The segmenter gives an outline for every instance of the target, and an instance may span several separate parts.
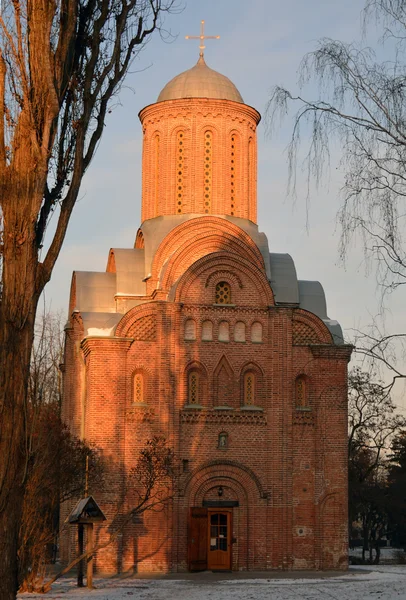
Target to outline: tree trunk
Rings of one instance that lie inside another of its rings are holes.
[[[0,507],[0,600],[14,600],[18,589],[18,560],[17,555],[19,530],[24,492],[24,487],[29,457],[27,422],[27,390],[31,352],[33,343],[35,315],[40,291],[37,280],[38,266],[38,259],[35,241],[35,221],[30,216],[30,203],[26,196],[14,193],[3,205],[4,225],[3,268],[0,307]],[[22,211],[20,215],[16,207]],[[26,211],[20,209],[25,206]]]

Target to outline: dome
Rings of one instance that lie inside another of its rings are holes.
[[[228,78],[207,66],[202,55],[194,67],[178,75],[168,82],[159,94],[157,102],[185,98],[212,98],[233,101],[243,103],[243,100],[235,85]]]

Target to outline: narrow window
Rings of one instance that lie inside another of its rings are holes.
[[[234,340],[237,342],[245,342],[246,340],[246,327],[244,322],[237,322],[235,326],[234,333]]]
[[[158,134],[156,134],[154,140],[154,155],[155,167],[154,171],[155,175],[154,184],[154,211],[156,217],[158,214],[159,186],[159,171],[160,149],[160,138]]]
[[[219,325],[219,335],[218,337],[219,341],[228,342],[229,340],[229,323],[225,321],[221,321]]]
[[[255,343],[257,343],[262,342],[263,338],[263,331],[262,324],[258,322],[254,322],[252,325],[251,330],[251,341]]]
[[[231,135],[230,161],[230,190],[231,194],[230,201],[230,214],[235,216],[237,204],[237,200],[236,196],[237,192],[236,183],[236,174],[237,176],[236,168],[239,148],[238,147],[238,138],[236,134]]]
[[[190,371],[188,378],[188,404],[195,405],[199,404],[199,373],[196,371]]]
[[[297,377],[295,384],[295,402],[297,408],[303,408],[307,406],[306,391],[306,379],[304,375]]]
[[[212,156],[212,134],[210,131],[206,131],[204,135],[204,185],[203,204],[205,213],[211,213],[212,186],[212,165],[213,161]]]
[[[138,373],[137,373],[134,378],[134,402],[140,404],[144,403],[144,383],[142,374]]]
[[[207,320],[203,322],[202,327],[202,340],[205,341],[212,341],[213,337],[213,324],[211,321]]]
[[[226,282],[222,281],[216,285],[215,296],[215,304],[231,304],[231,289],[230,285]]]
[[[194,320],[192,319],[187,319],[185,323],[184,335],[184,339],[187,340],[196,340],[196,324]]]
[[[253,183],[254,177],[253,171],[254,165],[254,147],[252,138],[250,138],[248,142],[248,215],[248,219],[252,219],[251,211],[250,210],[253,201],[254,185],[254,181]]]
[[[183,182],[184,166],[184,132],[181,131],[177,133],[177,164],[176,187],[176,210],[178,214],[182,213],[182,209],[184,188]]]
[[[251,372],[249,372],[244,375],[244,405],[249,406],[256,404],[254,400],[255,398],[255,375]]]

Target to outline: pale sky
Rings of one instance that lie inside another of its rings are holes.
[[[184,12],[166,17],[166,27],[176,38],[170,43],[164,43],[157,33],[139,56],[118,97],[116,106],[107,119],[105,131],[96,157],[83,181],[79,202],[74,210],[66,240],[52,278],[46,289],[46,302],[54,310],[67,310],[72,270],[105,271],[109,248],[114,247],[132,248],[140,221],[142,133],[137,113],[145,106],[155,102],[160,91],[168,81],[197,62],[199,41],[185,40],[185,35],[198,35],[201,18],[206,21],[206,35],[221,35],[221,40],[208,40],[205,55],[207,65],[232,79],[246,102],[264,114],[271,86],[277,83],[297,92],[297,69],[303,55],[315,48],[318,38],[328,37],[350,42],[360,38],[360,16],[365,0],[204,0],[188,0]],[[286,148],[292,128],[292,119],[287,119],[272,139],[266,138],[263,120],[258,129],[258,222],[260,230],[267,234],[271,252],[287,252],[293,256],[299,279],[319,280],[325,289],[329,317],[340,322],[347,337],[351,337],[350,329],[365,326],[377,311],[379,293],[373,275],[367,276],[362,251],[353,247],[346,269],[338,265],[339,230],[335,222],[341,173],[334,168],[324,189],[312,194],[309,214],[310,226],[306,231],[305,178],[298,189],[298,197],[295,203],[286,194],[288,174]],[[406,328],[401,292],[393,296],[388,315],[388,329],[393,323],[398,331]]]

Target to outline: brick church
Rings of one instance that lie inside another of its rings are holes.
[[[98,542],[104,540],[119,505],[125,511],[131,509],[131,492],[127,476],[145,443],[155,435],[163,435],[175,452],[180,467],[172,501],[162,513],[146,512],[96,558],[100,571],[175,572],[194,570],[343,569],[347,568],[347,366],[352,348],[344,344],[340,325],[327,316],[325,294],[319,282],[298,280],[291,255],[270,252],[265,234],[257,226],[257,128],[261,114],[246,104],[231,80],[206,66],[202,51],[197,64],[165,84],[157,100],[139,113],[143,132],[141,224],[133,248],[111,248],[105,272],[74,272],[72,281],[65,351],[63,416],[73,433],[101,447],[108,466],[107,491],[95,496],[108,519],[97,535]],[[74,552],[73,537],[62,539],[62,557]]]

